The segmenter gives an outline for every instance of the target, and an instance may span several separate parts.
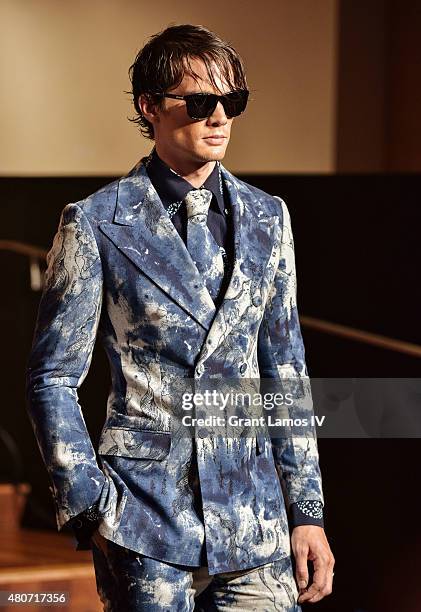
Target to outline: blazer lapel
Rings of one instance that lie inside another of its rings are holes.
[[[125,178],[119,181],[117,201],[113,222],[102,220],[99,224],[101,231],[145,274],[206,329],[209,328],[216,311],[215,305],[183,241],[174,226],[147,174],[142,158]]]
[[[247,309],[260,293],[263,277],[271,252],[275,244],[274,240],[275,229],[279,229],[278,216],[272,217],[265,216],[259,206],[259,202],[253,193],[221,164],[222,176],[228,191],[233,217],[234,245],[234,261],[232,274],[222,302],[213,319],[198,360],[203,361],[211,356],[214,351],[223,345],[224,341],[232,329],[236,325]]]

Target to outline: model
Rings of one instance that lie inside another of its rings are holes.
[[[188,382],[197,392],[213,380],[303,381],[308,377],[297,310],[294,248],[289,212],[284,201],[238,179],[222,165],[234,119],[245,111],[249,96],[243,62],[233,47],[203,26],[177,25],[151,37],[130,67],[135,118],[143,135],[155,142],[150,154],[136,163],[129,173],[82,200],[65,206],[51,248],[27,372],[27,408],[51,481],[58,529],[72,524],[79,541],[78,549],[92,548],[99,594],[106,610],[133,611],[234,609],[300,611],[300,602],[316,602],[331,592],[334,560],[324,531],[322,486],[316,436],[272,438],[269,426],[257,423],[248,435],[228,436],[212,435],[212,428],[195,426],[192,436],[179,424],[183,416],[181,397]],[[78,400],[78,391],[88,372],[96,338],[107,353],[111,371],[111,385],[99,447],[94,450]],[[197,405],[195,416],[206,417],[208,410]],[[307,561],[313,562],[314,575],[309,579]],[[205,572],[207,586],[197,587]],[[286,408],[294,418],[294,404]]]

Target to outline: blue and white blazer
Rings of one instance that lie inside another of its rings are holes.
[[[198,566],[204,540],[210,574],[249,568],[291,555],[287,510],[294,501],[317,500],[324,503],[315,435],[272,439],[268,426],[252,428],[252,434],[237,438],[197,435],[195,447],[189,435],[179,435],[180,381],[189,380],[196,390],[213,377],[233,381],[267,379],[280,381],[287,376],[300,381],[308,377],[297,309],[294,246],[289,213],[284,201],[238,179],[221,165],[233,212],[235,257],[232,275],[221,305],[217,310],[196,267],[148,177],[143,157],[126,176],[114,181],[83,200],[65,205],[47,260],[48,265],[26,375],[27,408],[50,479],[58,529],[99,499],[100,533],[117,544],[164,561]],[[78,399],[78,390],[88,372],[96,338],[106,351],[111,371],[111,382],[99,446],[93,447]],[[203,506],[203,517],[198,516],[187,475],[195,452]],[[311,402],[306,404],[307,416],[313,415]]]

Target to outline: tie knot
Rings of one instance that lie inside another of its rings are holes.
[[[203,215],[207,216],[209,208],[210,203],[212,199],[212,192],[206,189],[193,189],[186,195],[185,199],[187,215],[188,218],[198,215]]]

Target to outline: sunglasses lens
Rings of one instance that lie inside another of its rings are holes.
[[[248,90],[239,90],[226,94],[223,99],[223,104],[225,112],[228,117],[232,117],[240,115],[246,109],[249,94]]]
[[[207,117],[211,115],[215,108],[217,103],[217,97],[212,94],[192,94],[186,98],[186,106],[187,112],[191,118],[198,119],[202,119]]]

